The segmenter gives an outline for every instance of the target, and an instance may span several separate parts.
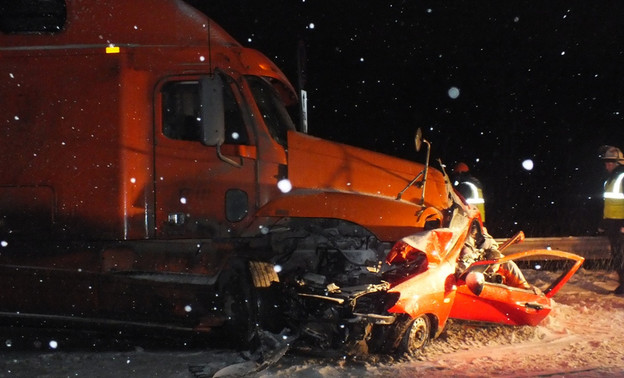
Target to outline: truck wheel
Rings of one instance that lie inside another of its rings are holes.
[[[419,355],[430,340],[431,330],[429,318],[425,315],[421,315],[421,316],[413,320],[403,336],[399,345],[398,351],[403,354],[406,354],[411,356],[415,356]]]
[[[233,267],[222,277],[220,293],[223,299],[225,316],[228,318],[225,324],[225,345],[245,349],[248,347],[255,330],[255,315],[252,304],[252,293],[253,287],[249,273],[246,269],[245,264],[241,264]]]
[[[280,294],[270,283],[279,279],[271,265],[258,262],[249,262],[242,259],[232,262],[231,268],[222,276],[221,291],[223,295],[225,313],[228,319],[225,325],[226,334],[231,343],[245,349],[257,347],[259,331],[263,330],[278,333],[284,329],[284,321],[281,313]]]

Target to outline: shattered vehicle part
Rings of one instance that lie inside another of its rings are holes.
[[[449,227],[425,231],[403,238],[387,253],[381,265],[369,264],[381,268],[368,270],[347,268],[352,261],[348,253],[338,250],[325,250],[320,253],[313,253],[302,259],[308,263],[316,256],[316,274],[307,272],[299,276],[285,275],[280,281],[285,284],[284,289],[290,290],[289,303],[283,306],[289,310],[285,321],[300,332],[292,348],[310,352],[314,350],[338,350],[348,354],[381,353],[418,355],[428,343],[442,332],[449,318],[517,325],[537,325],[550,311],[552,297],[582,265],[584,259],[577,255],[561,251],[543,250],[529,251],[473,263],[462,274],[458,274],[458,262],[470,224],[480,221],[469,211],[464,215],[458,213]],[[521,286],[501,276],[501,267],[513,262],[530,274],[531,265],[527,262],[536,260],[555,261],[563,273],[552,283],[539,282],[534,285]],[[522,241],[524,235],[520,231],[503,246]],[[353,286],[342,286],[345,280],[352,283],[358,281],[367,283]],[[334,264],[342,265],[338,275],[331,269]],[[347,271],[355,272],[352,277],[344,277]]]

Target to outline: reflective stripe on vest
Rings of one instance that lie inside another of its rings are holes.
[[[603,217],[606,219],[624,219],[624,195],[622,185],[624,178],[624,172],[613,179],[608,180],[605,182],[604,201],[604,210]]]
[[[471,194],[469,198],[466,198],[466,201],[468,204],[475,205],[481,214],[482,222],[485,222],[485,209],[484,205],[485,201],[483,197],[482,190],[474,184],[467,181],[461,183],[466,185],[470,188]]]
[[[462,183],[466,185],[470,188],[471,192],[471,196],[470,197],[466,199],[469,204],[475,204],[484,203],[484,199],[482,195],[482,191],[474,184],[470,182],[464,182]]]

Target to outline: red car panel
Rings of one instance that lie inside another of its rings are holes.
[[[412,265],[409,276],[402,281],[401,277],[389,280],[393,286],[388,292],[393,293],[399,293],[399,298],[395,305],[389,309],[389,313],[404,313],[414,318],[424,314],[430,315],[437,321],[436,328],[440,333],[448,318],[455,296],[455,280],[456,262],[463,245],[463,232],[459,232],[446,228],[427,231],[404,238],[395,245],[386,258],[387,263],[401,266]]]
[[[551,298],[569,279],[582,265],[584,258],[567,252],[546,250],[534,250],[510,255],[498,260],[476,262],[458,279],[456,296],[450,314],[451,318],[467,320],[492,322],[513,325],[528,325],[535,326],[548,315],[551,310]],[[518,288],[498,283],[485,281],[479,295],[475,294],[466,283],[466,278],[471,271],[481,270],[485,267],[501,264],[510,261],[518,262],[526,259],[564,262],[568,259],[568,269],[546,286],[529,289]]]

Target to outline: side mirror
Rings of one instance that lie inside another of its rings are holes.
[[[423,141],[422,132],[422,131],[419,127],[416,132],[415,139],[415,148],[417,152],[419,152],[422,146]]]
[[[430,146],[429,142],[422,137],[422,129],[418,128],[415,135],[415,147],[417,152],[419,152],[424,142],[427,146],[426,160],[425,164],[424,171],[420,172],[401,192],[399,192],[396,199],[399,200],[401,199],[404,192],[413,185],[415,184],[417,179],[422,175],[422,181],[420,185],[422,185],[421,200],[421,205],[423,205],[423,209],[424,211],[425,197],[425,193],[427,176],[429,165],[430,150]]]
[[[467,274],[466,281],[467,287],[477,296],[479,296],[484,288],[485,278],[483,273],[474,271]]]
[[[217,74],[211,77],[203,77],[201,81],[201,97],[202,143],[208,146],[218,146],[224,143],[225,139],[225,132],[223,88],[223,83],[221,79]]]

